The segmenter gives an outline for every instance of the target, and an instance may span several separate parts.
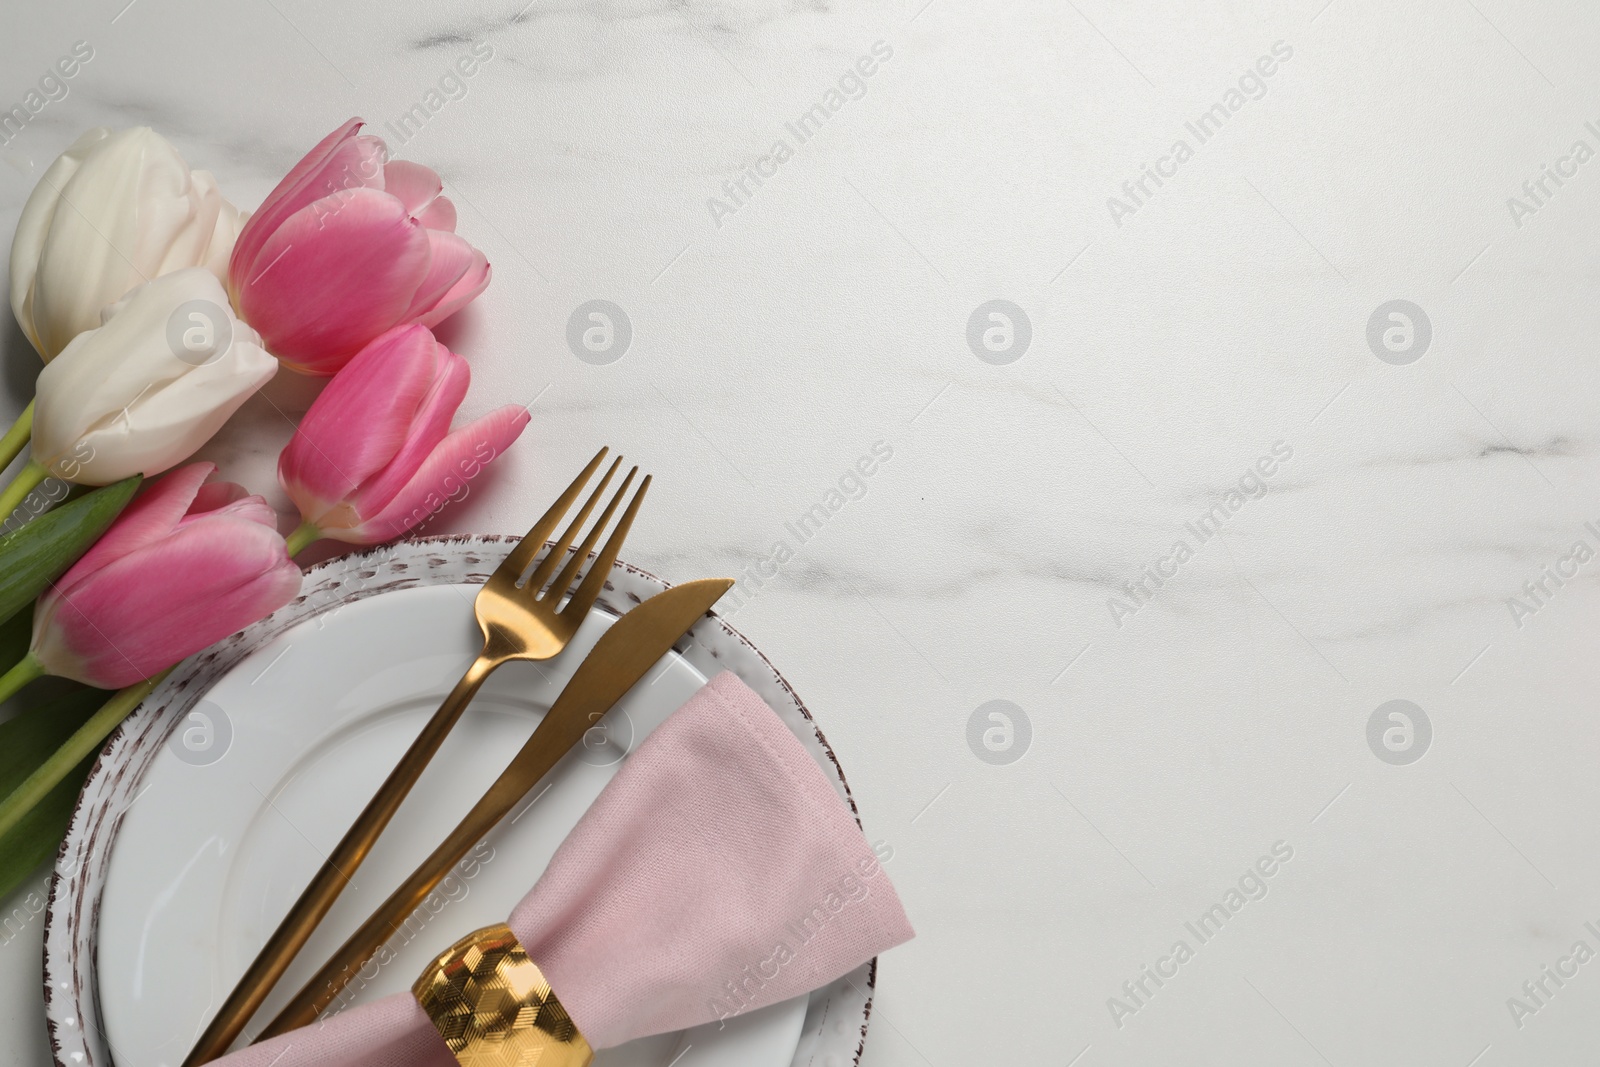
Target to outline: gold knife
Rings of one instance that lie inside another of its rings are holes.
[[[483,838],[604,715],[734,583],[726,579],[705,579],[676,586],[652,597],[627,612],[602,635],[527,742],[459,825],[344,944],[255,1040],[262,1040],[313,1022],[360,969],[381,948],[475,844]]]

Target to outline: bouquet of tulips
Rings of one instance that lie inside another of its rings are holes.
[[[0,724],[0,896],[56,850],[83,779],[108,734],[181,660],[289,603],[302,585],[295,556],[321,538],[368,546],[401,536],[433,514],[518,437],[529,415],[514,404],[452,431],[471,376],[465,360],[436,340],[430,328],[483,293],[491,276],[485,255],[455,233],[455,210],[434,170],[395,158],[353,118],[312,149],[248,217],[223,198],[209,172],[191,170],[169,142],[147,128],[88,131],[51,165],[28,200],[17,225],[10,262],[10,300],[23,332],[44,360],[33,401],[0,441],[0,468],[30,454],[0,496],[0,697],[9,698],[46,674],[78,685]],[[214,464],[187,461],[279,368],[329,379],[279,457],[278,480],[299,511],[299,522],[285,538],[273,507],[240,485],[212,479]]]

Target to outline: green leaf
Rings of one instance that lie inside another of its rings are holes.
[[[9,620],[41,594],[47,586],[78,560],[110,525],[132,498],[142,480],[138,475],[98,489],[50,511],[0,539],[0,620]]]
[[[0,842],[0,899],[3,899],[32,876],[39,866],[55,856],[67,831],[79,792],[99,753],[95,752],[81,763],[50,791],[46,798],[28,812]]]
[[[21,661],[30,649],[33,613],[31,604],[17,612],[12,618],[0,624],[0,672],[7,671]]]
[[[28,710],[0,725],[0,798],[11,793],[104,704],[111,694],[104,690],[85,688]],[[0,837],[0,900],[27,879],[41,863],[54,856],[67,829],[76,798],[99,750],[86,758],[6,834]]]
[[[113,693],[106,690],[83,687],[28,709],[0,724],[0,797],[8,796],[100,708]]]

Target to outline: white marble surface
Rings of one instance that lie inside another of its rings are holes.
[[[431,529],[516,531],[600,442],[623,448],[658,476],[627,555],[673,580],[770,566],[775,541],[881,440],[894,454],[734,615],[809,701],[836,746],[921,937],[885,958],[866,1067],[1020,1064],[1578,1064],[1600,1053],[1600,961],[1589,961],[1518,1021],[1506,1002],[1600,928],[1600,724],[1600,562],[1587,562],[1535,612],[1516,619],[1507,601],[1597,530],[1600,161],[1588,162],[1519,221],[1506,202],[1581,139],[1600,149],[1600,11],[1574,0],[1226,0],[1222,2],[631,0],[335,5],[306,0],[68,0],[9,12],[0,95],[10,103],[79,39],[96,56],[0,155],[0,221],[8,233],[34,176],[85,125],[153,123],[249,207],[311,143],[352,112],[383,130],[476,42],[494,57],[398,154],[437,166],[497,273],[489,293],[447,333],[476,369],[469,409],[531,400],[535,421],[493,480]],[[880,40],[893,56],[719,226],[707,206]],[[0,948],[0,1062],[42,1065],[37,920]],[[288,423],[263,399],[212,452],[263,491]],[[568,315],[595,297],[625,308],[634,340],[614,365],[580,362],[564,342]],[[1427,353],[1405,366],[1377,359],[1365,336],[1373,310],[1396,298],[1420,304],[1433,328]],[[991,298],[1025,309],[1033,340],[1020,360],[993,366],[968,348],[967,317]],[[1392,766],[1368,748],[1368,718],[1394,698],[1415,702],[1433,725],[1425,758]],[[1020,705],[1032,725],[1024,758],[994,766],[968,748],[968,719],[996,698]],[[1294,853],[1207,944],[1186,929],[1279,841]],[[1185,530],[1280,441],[1291,455],[1205,544]],[[1187,128],[1277,45],[1292,53],[1204,144]],[[1107,602],[1184,537],[1194,555],[1119,627]],[[1117,220],[1106,202],[1182,138],[1189,156]],[[26,400],[33,359],[14,329],[5,336],[6,416]],[[1136,1001],[1121,989],[1182,939],[1194,956]],[[283,380],[269,394],[290,412],[310,394]]]

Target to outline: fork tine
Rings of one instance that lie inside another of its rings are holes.
[[[581,585],[573,594],[569,603],[562,613],[576,612],[576,617],[580,618],[590,610],[602,589],[651,483],[653,477],[646,475],[618,523],[616,528],[597,557]]]
[[[551,593],[555,598],[554,603],[558,603],[572,585],[577,572],[607,528],[612,517],[625,496],[640,468],[634,465],[603,513],[593,526],[580,547],[576,550],[550,586]]]
[[[580,530],[586,522],[620,465],[622,457],[618,456],[608,468],[600,481],[583,505],[567,525],[559,540],[553,543],[546,557],[533,572],[523,587],[536,597],[559,565]]]
[[[528,531],[495,572],[496,577],[508,577],[514,584],[528,568],[538,551],[549,538],[562,516],[569,510],[577,496],[609,451],[609,447],[602,447],[589,463],[543,516]]]

